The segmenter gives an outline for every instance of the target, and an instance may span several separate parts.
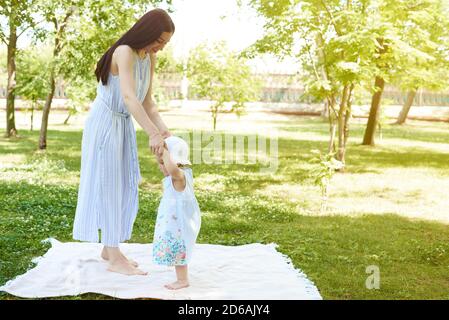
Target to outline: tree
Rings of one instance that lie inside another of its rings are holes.
[[[439,77],[442,68],[446,63],[441,55],[445,51],[447,57],[447,40],[443,37],[447,32],[448,23],[444,11],[444,5],[442,0],[418,0],[402,1],[380,0],[376,3],[378,8],[376,14],[381,24],[388,26],[380,36],[383,48],[378,53],[379,66],[375,81],[375,85],[378,89],[373,95],[369,117],[362,145],[374,145],[375,130],[377,126],[383,88],[385,81],[398,82],[403,89],[409,90],[408,99],[402,114],[403,119],[406,116],[413,100],[416,90],[423,85],[436,89],[443,87],[448,76]]]
[[[173,48],[171,44],[168,44],[162,52],[158,53],[156,66],[155,67],[155,74],[154,72],[152,87],[153,97],[157,104],[161,107],[168,104],[171,99],[166,93],[166,91],[161,82],[163,77],[169,81],[173,78],[177,80],[181,79],[183,75],[184,69],[183,63],[175,58],[173,54]],[[175,99],[180,97],[176,96]]]
[[[47,22],[52,24],[52,28],[49,34],[54,42],[51,62],[49,68],[49,89],[43,110],[42,117],[39,140],[39,149],[46,149],[46,144],[48,121],[51,106],[56,86],[56,79],[58,72],[57,65],[59,57],[65,44],[65,38],[66,30],[71,18],[77,10],[75,6],[81,1],[74,0],[70,1],[62,0],[51,0],[49,1],[42,1],[39,8],[41,13],[45,18]]]
[[[402,90],[407,92],[407,98],[397,119],[396,124],[404,124],[417,92],[419,88],[425,88],[431,90],[442,90],[449,87],[449,77],[446,70],[449,68],[449,40],[447,32],[449,29],[449,21],[447,17],[449,14],[449,3],[440,1],[422,1],[418,3],[412,3],[414,10],[408,10],[406,18],[407,25],[403,28],[407,38],[411,41],[414,48],[419,48],[420,51],[426,54],[424,57],[411,59],[403,69],[399,70],[395,77],[394,81]]]
[[[51,53],[48,47],[46,48],[32,46],[21,52],[21,53],[18,57],[17,62],[18,70],[26,70],[26,72],[19,72],[17,75],[17,79],[16,94],[21,97],[22,100],[29,100],[31,107],[31,125],[30,129],[33,130],[33,126],[34,110],[40,109],[40,105],[39,101],[44,99],[50,85],[48,81],[49,64]]]
[[[306,93],[326,102],[329,109],[329,127],[330,135],[328,151],[336,154],[337,159],[345,163],[345,159],[351,115],[351,102],[355,90],[369,90],[373,92],[370,113],[363,144],[374,145],[374,136],[379,117],[382,93],[385,82],[391,81],[407,64],[410,59],[428,59],[429,54],[414,45],[426,37],[424,33],[414,33],[414,26],[408,26],[412,20],[409,14],[415,14],[418,25],[427,18],[422,8],[424,2],[441,3],[441,0],[423,0],[403,1],[381,0],[283,0],[277,1],[249,0],[250,4],[265,18],[265,35],[244,52],[248,58],[255,54],[272,53],[281,58],[288,56],[296,57],[302,64]]]
[[[0,42],[4,43],[7,47],[7,67],[6,120],[6,130],[5,137],[17,136],[17,130],[15,124],[15,106],[16,68],[17,42],[20,36],[25,32],[31,28],[35,28],[36,31],[40,30],[34,27],[39,23],[32,16],[36,9],[37,0],[0,0],[0,18],[5,18],[7,26],[0,25]]]
[[[251,57],[255,54],[272,53],[281,58],[288,56],[296,57],[301,63],[303,79],[305,85],[306,93],[326,102],[329,109],[328,116],[330,134],[328,152],[336,155],[336,158],[344,164],[350,124],[353,94],[355,90],[360,89],[366,81],[375,74],[376,66],[373,59],[377,47],[376,36],[382,27],[370,20],[372,9],[369,5],[370,1],[342,1],[338,0],[326,1],[315,0],[303,1],[298,0],[292,1],[285,0],[277,1],[250,0],[251,4],[266,20],[264,28],[266,34],[246,51],[246,55]]]
[[[182,74],[183,70],[183,64],[182,62],[175,59],[173,52],[173,48],[170,43],[165,47],[163,51],[159,52],[157,58],[157,64],[155,67],[155,73],[175,73]]]
[[[378,126],[380,113],[381,113],[380,106],[381,108],[381,99],[385,84],[385,74],[390,66],[386,57],[386,56],[391,53],[390,47],[387,40],[381,37],[376,40],[378,44],[376,52],[376,60],[377,71],[375,76],[374,89],[374,93],[372,97],[368,120],[362,144],[365,145],[374,145],[375,130]]]
[[[82,83],[83,78],[87,83],[93,83],[95,65],[102,54],[142,15],[148,5],[164,2],[171,4],[171,0],[155,0],[151,1],[137,0],[124,2],[119,0],[42,0],[39,10],[51,27],[48,31],[47,37],[53,42],[53,57],[49,75],[50,87],[44,107],[39,142],[39,149],[46,149],[48,119],[55,89],[55,80],[57,75],[62,75],[67,82],[73,81],[76,85]],[[78,90],[83,91],[87,89],[83,84]],[[73,105],[70,110],[76,110]]]
[[[89,103],[95,98],[96,92],[96,79],[91,79],[87,82],[86,79],[79,77],[72,77],[70,83],[69,81],[66,87],[65,92],[67,96],[67,100],[68,114],[63,124],[68,124],[70,117],[76,114],[80,111],[86,110]]]
[[[201,45],[191,50],[187,64],[187,75],[192,87],[192,93],[200,98],[205,98],[213,101],[210,109],[213,122],[213,128],[215,131],[217,121],[218,113],[227,110],[227,104],[231,104],[229,111],[241,115],[245,108],[245,103],[256,99],[260,88],[260,83],[251,76],[250,68],[245,63],[245,59],[241,57],[236,53],[228,50],[224,42],[219,42],[209,46]]]

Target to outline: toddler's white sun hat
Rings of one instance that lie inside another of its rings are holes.
[[[191,163],[189,159],[189,147],[185,140],[179,137],[175,136],[171,136],[165,139],[165,141],[169,152],[174,162],[178,164],[185,165],[191,165]]]

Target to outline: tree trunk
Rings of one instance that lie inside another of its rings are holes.
[[[329,114],[329,108],[327,100],[324,100],[323,103],[323,108],[321,112],[321,116],[324,118],[328,118]]]
[[[15,25],[14,16],[12,13],[9,24],[10,26],[10,31],[8,44],[7,55],[7,72],[8,80],[7,78],[6,109],[6,137],[17,136],[17,130],[15,124],[15,92],[16,80],[15,82],[16,74],[16,66],[15,62],[17,41],[17,29]]]
[[[48,121],[48,119],[53,98],[55,90],[55,74],[56,70],[55,64],[58,56],[62,48],[61,38],[68,19],[71,15],[72,9],[67,13],[62,26],[58,28],[58,22],[56,18],[53,21],[56,30],[55,41],[53,51],[53,63],[51,64],[50,77],[50,90],[47,96],[45,104],[43,110],[41,126],[39,141],[39,149],[46,149],[47,144],[46,144]]]
[[[347,108],[347,103],[349,95],[350,89],[350,85],[348,84],[344,86],[340,103],[339,113],[338,120],[338,147],[337,160],[342,161],[344,164],[345,148],[345,119]]]
[[[327,98],[328,114],[329,126],[330,136],[328,148],[328,153],[334,153],[336,152],[335,143],[336,127],[337,128],[335,121],[336,121],[336,117],[334,112],[335,110],[335,98],[332,94],[332,96]]]
[[[363,140],[362,145],[368,145],[375,146],[374,136],[375,138],[375,131],[377,126],[380,108],[382,94],[384,89],[385,81],[382,77],[376,75],[375,82],[375,86],[377,91],[373,94],[371,104],[369,116],[368,121]]]
[[[47,133],[48,121],[51,105],[55,90],[55,79],[54,70],[52,70],[50,76],[50,91],[48,95],[47,96],[45,104],[43,110],[41,126],[39,141],[39,149],[46,149],[47,143],[46,144]]]
[[[319,63],[321,66],[319,69],[321,79],[328,80],[328,72],[325,66],[326,66],[326,56],[322,48],[323,48],[324,44],[324,39],[323,39],[321,34],[317,33],[315,40],[317,48],[317,53],[319,61]],[[332,112],[328,109],[330,108],[329,103],[330,103],[329,99],[325,99],[324,102],[322,113],[321,115],[324,117],[329,117],[330,112]],[[319,78],[318,75],[318,69],[317,72],[317,79]]]
[[[33,101],[31,104],[31,122],[30,131],[33,131],[33,127],[34,115],[35,104],[36,104],[38,103]]]
[[[416,95],[417,90],[415,89],[408,91],[406,102],[405,100],[405,102],[400,113],[396,122],[396,124],[403,124],[405,123],[409,112],[413,103],[414,99]]]
[[[346,152],[346,147],[349,136],[349,121],[352,115],[352,95],[354,87],[354,84],[351,84],[351,88],[350,86],[347,102],[347,103],[344,126],[344,144],[345,150]],[[345,160],[345,157],[343,157],[343,164]]]
[[[69,110],[69,113],[67,117],[64,121],[63,124],[66,125],[67,125],[70,118],[72,114]]]
[[[218,107],[216,106],[212,106],[211,110],[212,114],[213,122],[213,129],[215,132],[216,128],[216,125],[218,113]]]

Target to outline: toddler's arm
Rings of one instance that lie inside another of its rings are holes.
[[[170,154],[166,148],[164,148],[164,151],[162,156],[163,164],[165,168],[173,180],[178,180],[184,182],[185,179],[183,169],[182,171],[172,159],[171,160]]]

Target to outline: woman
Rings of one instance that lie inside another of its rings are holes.
[[[154,72],[156,52],[163,49],[174,33],[175,27],[169,15],[163,9],[154,9],[142,16],[129,31],[110,47],[98,62],[95,72],[98,81],[97,94],[86,121],[82,139],[82,149],[80,183],[72,238],[83,241],[99,242],[99,229],[101,233],[101,242],[104,246],[101,255],[109,264],[109,271],[130,275],[145,275],[146,273],[138,269],[135,262],[126,258],[119,250],[119,243],[130,239],[134,222],[138,209],[138,185],[141,179],[137,155],[136,134],[130,114],[149,136],[149,146],[158,159],[162,156],[165,138],[171,135],[159,115],[157,107],[152,98],[152,80]]]

